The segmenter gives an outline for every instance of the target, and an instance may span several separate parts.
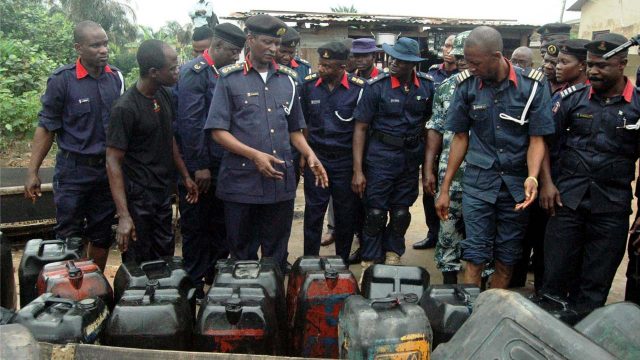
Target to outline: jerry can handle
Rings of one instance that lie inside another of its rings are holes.
[[[338,271],[335,269],[333,267],[326,257],[322,257],[321,260],[321,266],[324,270],[324,275],[326,279],[336,279],[338,276]]]
[[[157,260],[154,260],[145,262],[140,265],[140,268],[144,271],[146,270],[144,269],[150,267],[166,265],[166,261],[161,259]]]
[[[50,306],[54,304],[67,304],[71,306],[75,306],[75,301],[69,299],[51,296],[44,301],[45,305],[46,306]]]
[[[569,306],[568,302],[567,302],[556,296],[547,293],[543,293],[542,296],[543,298],[560,305],[561,306],[563,311],[564,311],[568,310]]]
[[[50,245],[55,244],[64,245],[66,244],[65,240],[59,239],[55,239],[51,240],[44,240],[39,244],[38,253],[41,256],[44,250],[44,248],[46,245]]]
[[[239,260],[241,261],[236,261],[233,266],[235,273],[235,270],[239,267],[245,266],[260,267],[260,262],[257,260]]]
[[[453,287],[455,297],[465,302],[465,303],[469,303],[471,298],[470,294],[460,285],[456,283]]]
[[[156,290],[159,285],[159,284],[158,280],[152,279],[154,280],[149,280],[146,285],[145,292],[142,302],[145,304],[147,304],[151,303],[155,301],[155,294]]]
[[[69,275],[73,277],[78,277],[76,276],[82,275],[82,273],[81,269],[76,266],[74,260],[69,260],[65,265],[65,266],[67,269]]]

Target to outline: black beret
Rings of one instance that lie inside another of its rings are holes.
[[[587,50],[584,46],[590,41],[583,39],[571,39],[565,40],[560,42],[559,46],[560,52],[574,56],[580,60],[586,60]]]
[[[240,48],[243,48],[246,40],[246,34],[237,26],[230,23],[223,23],[215,26],[214,31],[214,36],[223,40],[231,44]]]
[[[245,24],[248,30],[252,33],[258,35],[265,35],[277,38],[281,38],[286,32],[287,28],[286,24],[278,18],[268,15],[264,14],[260,14],[251,17],[246,20]]]
[[[559,52],[559,45],[560,41],[551,41],[544,45],[547,54],[553,57],[557,57]]]
[[[281,46],[294,47],[296,47],[299,43],[301,38],[300,35],[294,28],[287,26],[286,32],[285,33],[282,37],[281,42]]]
[[[212,38],[213,36],[213,31],[207,26],[202,26],[198,27],[193,30],[192,39],[194,41],[199,41]]]
[[[321,45],[318,49],[318,53],[321,59],[332,60],[347,60],[349,55],[350,51],[343,42],[333,41],[335,42],[331,42]]]
[[[627,41],[627,38],[622,35],[614,33],[598,34],[593,41],[587,43],[585,47],[590,53],[598,55],[603,55],[612,50],[623,44]],[[621,52],[626,53],[627,51]]]
[[[560,23],[550,23],[542,26],[535,31],[543,36],[547,36],[561,34],[569,34],[571,30],[571,25]]]

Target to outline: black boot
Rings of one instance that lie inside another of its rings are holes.
[[[442,272],[443,276],[443,284],[457,284],[457,276],[458,272],[456,271],[445,271],[447,272]]]
[[[412,245],[413,249],[425,249],[434,248],[436,245],[437,240],[436,236],[428,236],[424,239],[415,243]]]

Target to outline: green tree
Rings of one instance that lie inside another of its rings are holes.
[[[341,5],[340,6],[332,7],[330,8],[332,13],[358,13],[358,11],[355,7],[354,5],[347,6]]]

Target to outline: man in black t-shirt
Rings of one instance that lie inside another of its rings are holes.
[[[198,197],[197,186],[190,177],[180,155],[173,135],[172,126],[174,111],[170,93],[164,86],[170,86],[176,83],[178,75],[177,53],[168,44],[157,40],[148,40],[142,43],[137,53],[137,59],[140,69],[140,79],[113,105],[107,137],[107,169],[111,191],[115,202],[119,219],[116,237],[119,248],[123,253],[123,261],[143,262],[174,254],[174,240],[171,227],[172,212],[171,203],[171,184],[176,169],[182,177],[188,192],[187,201],[195,204]]]

